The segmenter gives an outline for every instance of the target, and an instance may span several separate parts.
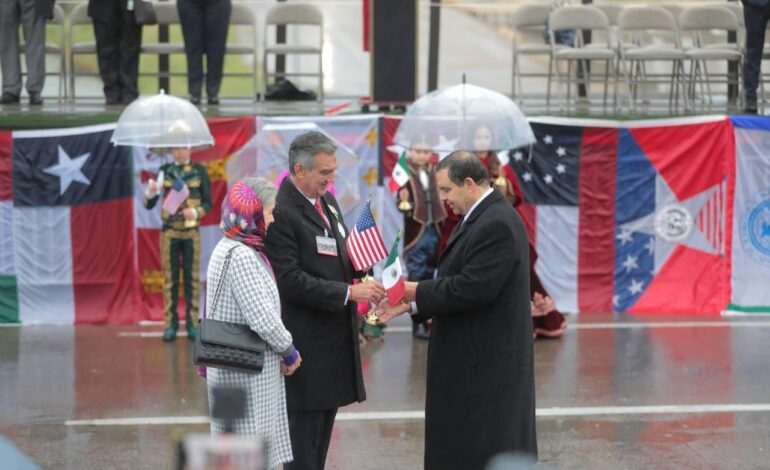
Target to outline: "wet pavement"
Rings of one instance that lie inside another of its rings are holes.
[[[600,315],[570,316],[570,327],[563,339],[538,341],[535,345],[540,458],[549,468],[646,469],[751,469],[770,468],[770,367],[766,358],[770,357],[770,318],[637,317]],[[46,326],[0,327],[0,432],[43,468],[70,469],[99,469],[172,468],[175,443],[189,432],[207,432],[205,386],[191,363],[192,344],[184,338],[166,345],[155,335],[161,326],[86,326]],[[368,401],[341,409],[332,439],[327,469],[421,469],[424,423],[422,419],[427,343],[412,339],[407,323],[395,322],[384,342],[365,345],[363,359]],[[147,418],[165,418],[161,424],[148,424]]]

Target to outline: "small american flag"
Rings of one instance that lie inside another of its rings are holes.
[[[347,251],[356,270],[361,271],[369,268],[379,261],[387,257],[388,253],[370,210],[370,205],[368,202],[360,215],[353,229],[346,242]]]
[[[175,214],[179,208],[189,195],[189,190],[187,186],[181,178],[177,178],[163,203],[162,208],[171,215]]]

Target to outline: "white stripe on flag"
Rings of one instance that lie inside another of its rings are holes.
[[[555,302],[558,309],[563,312],[578,313],[578,208],[570,206],[538,206],[536,210],[536,250],[538,258],[535,268],[543,285]]]
[[[74,324],[75,312],[72,272],[73,268],[70,217],[70,207],[50,207],[24,208],[14,207],[14,239],[16,246],[16,264],[19,304],[19,317],[22,323],[28,324],[35,323]]]
[[[0,275],[10,276],[15,275],[14,249],[13,226],[13,205],[12,201],[0,201]]]
[[[765,225],[763,217],[767,210],[761,207],[770,197],[770,153],[765,142],[770,135],[768,131],[735,128],[736,152],[736,178],[734,202],[732,249],[732,304],[745,307],[763,307],[770,306],[770,291],[767,287],[767,279],[770,279],[770,257],[765,253],[768,249],[767,238],[760,233]]]

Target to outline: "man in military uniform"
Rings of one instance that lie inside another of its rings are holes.
[[[199,311],[199,279],[200,245],[199,223],[201,219],[211,208],[211,194],[208,173],[204,166],[191,162],[191,149],[182,147],[171,148],[174,159],[173,163],[162,165],[157,179],[162,181],[164,201],[172,190],[175,181],[179,178],[185,183],[189,191],[189,195],[173,215],[161,208],[162,221],[161,254],[164,282],[163,286],[165,327],[163,341],[175,341],[179,323],[177,311],[179,288],[179,278],[180,258],[183,270],[186,310],[186,327],[190,341],[195,338]],[[150,180],[145,196],[144,202],[146,209],[152,209],[159,200],[159,181]]]
[[[439,238],[442,223],[447,216],[444,206],[439,197],[436,182],[435,167],[432,163],[432,152],[425,143],[417,143],[407,151],[407,162],[410,172],[410,180],[399,190],[397,206],[404,216],[404,252],[409,281],[418,281],[432,279],[437,265]],[[429,338],[427,323],[414,323],[413,328],[413,336],[422,339]]]

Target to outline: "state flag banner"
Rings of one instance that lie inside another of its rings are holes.
[[[130,148],[112,146],[110,140],[114,124],[79,128],[38,131],[13,132],[13,230],[15,246],[19,317],[22,323],[56,323],[60,324],[109,322],[128,323],[136,321],[136,294]]]
[[[538,142],[531,147],[510,151],[510,163],[524,194],[524,203],[520,209],[537,253],[536,272],[561,311],[569,312],[603,312],[719,314],[727,305],[728,293],[724,280],[730,271],[724,255],[726,242],[727,170],[733,151],[730,121],[722,117],[659,122],[623,123],[601,127],[562,125],[560,121],[545,119],[531,121]]]
[[[736,116],[731,118],[734,128],[736,154],[731,181],[734,181],[734,203],[728,207],[732,209],[731,280],[731,301],[728,309],[746,313],[770,313],[770,289],[767,289],[767,280],[770,276],[770,153],[767,148],[770,143],[770,124],[765,116]]]

